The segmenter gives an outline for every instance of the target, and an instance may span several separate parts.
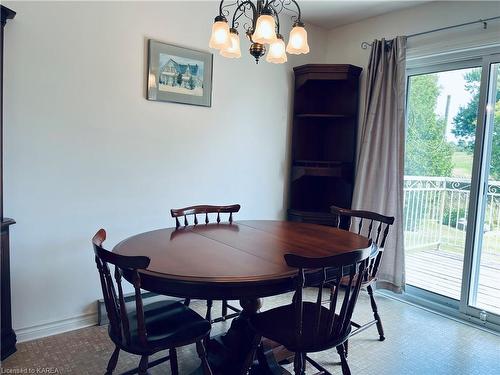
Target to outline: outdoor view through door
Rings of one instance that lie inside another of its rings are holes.
[[[489,77],[488,98],[485,108],[486,116],[486,152],[484,156],[485,170],[481,180],[481,191],[480,195],[477,232],[485,234],[478,237],[476,246],[478,254],[477,259],[473,267],[469,301],[470,305],[489,311],[500,314],[500,63],[490,65]]]
[[[420,71],[409,75],[408,84],[404,195],[404,222],[407,284],[456,301],[462,312],[484,318],[484,311],[500,315],[500,93],[498,64],[484,63],[485,59],[479,59],[454,70],[442,69],[428,73]],[[470,313],[469,308],[477,308],[477,314]]]

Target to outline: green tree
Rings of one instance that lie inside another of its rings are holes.
[[[196,86],[196,84],[194,79],[193,76],[190,76],[188,84],[189,84],[189,87],[192,91]]]
[[[494,120],[494,125],[492,135],[492,151],[490,167],[490,179],[500,180],[500,100],[497,100],[495,107]],[[497,97],[499,96],[500,88],[497,92]]]
[[[473,70],[465,73],[464,78],[466,82],[465,89],[471,94],[471,98],[469,102],[466,106],[461,106],[457,114],[453,120],[453,126],[452,133],[457,137],[460,147],[469,152],[472,152],[474,148],[474,135],[476,130],[480,88],[481,74],[481,69],[473,69]]]
[[[458,140],[459,146],[472,155],[474,150],[475,140],[475,135],[477,123],[481,77],[481,71],[478,67],[464,74],[464,78],[466,82],[465,89],[470,93],[471,97],[470,101],[465,106],[461,106],[457,114],[453,120],[453,127],[452,132]],[[495,106],[493,136],[492,141],[493,145],[490,169],[490,177],[496,179],[500,179],[500,76],[497,76],[497,81],[496,104]]]
[[[408,110],[405,161],[405,175],[428,176],[451,176],[453,166],[452,161],[453,146],[446,141],[445,133],[446,127],[445,120],[436,114],[437,99],[440,93],[440,89],[438,83],[438,76],[435,74],[427,74],[411,77],[407,106]]]

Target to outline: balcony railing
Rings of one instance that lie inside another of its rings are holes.
[[[408,284],[458,300],[461,298],[462,271],[464,258],[465,236],[467,225],[467,214],[470,197],[470,182],[464,179],[437,177],[424,177],[406,176],[404,183],[405,204],[404,210],[405,251],[406,255],[406,280]],[[470,297],[469,304],[500,315],[500,287],[497,282],[500,269],[500,181],[489,182],[487,190],[487,198],[482,240],[480,251],[480,269],[477,289]]]
[[[470,180],[464,179],[443,177],[405,176],[404,181],[404,196],[405,200],[404,215],[405,247],[407,251],[419,249],[431,249],[455,252],[463,251],[465,240],[465,230],[467,226],[467,214],[470,196]],[[500,254],[500,181],[493,181],[488,184],[482,253]]]

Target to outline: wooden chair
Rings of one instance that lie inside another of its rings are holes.
[[[246,374],[252,363],[262,336],[283,345],[290,351],[295,352],[294,365],[295,375],[304,375],[306,361],[310,363],[323,374],[331,374],[306,354],[336,348],[341,360],[343,375],[350,374],[345,354],[344,344],[351,333],[351,318],[362,282],[368,271],[368,264],[371,248],[371,240],[370,247],[353,251],[348,253],[322,258],[309,258],[291,254],[285,254],[285,260],[289,267],[298,268],[298,276],[296,280],[296,290],[291,304],[272,309],[256,315],[250,318],[250,324],[257,333],[250,353],[242,370],[242,374]],[[315,302],[303,301],[303,287],[318,286],[318,294]],[[328,308],[322,305],[323,290],[330,287],[330,300]],[[343,294],[339,293],[341,280],[345,275],[348,279],[348,283]]]
[[[116,346],[108,363],[106,374],[112,374],[117,364],[120,350],[142,356],[138,368],[124,373],[129,374],[139,373],[141,375],[147,374],[147,369],[169,360],[172,374],[178,374],[178,368],[176,348],[185,345],[196,343],[197,352],[202,362],[203,371],[205,375],[212,375],[203,342],[209,334],[211,327],[209,322],[180,302],[172,301],[161,301],[144,305],[141,296],[141,278],[138,270],[146,269],[151,261],[148,257],[140,256],[124,256],[112,253],[103,248],[102,244],[106,238],[106,232],[101,228],[92,239],[93,246],[105,304],[109,320],[108,334]],[[125,273],[132,277],[135,294],[135,308],[129,308],[125,303],[122,286],[122,277]],[[163,350],[169,350],[169,354],[148,364],[148,356]],[[115,265],[114,276],[114,284],[109,265]]]
[[[175,220],[177,229],[181,227],[180,217],[183,217],[183,225],[186,226],[190,225],[189,223],[188,216],[193,216],[193,224],[198,226],[199,223],[197,215],[204,216],[204,223],[208,225],[210,221],[209,214],[217,214],[216,219],[217,224],[221,222],[221,213],[229,213],[229,217],[228,219],[229,223],[233,223],[233,213],[239,212],[241,207],[239,204],[224,206],[204,205],[193,206],[177,209],[171,209],[171,215]],[[221,316],[214,319],[212,319],[212,311],[213,301],[208,299],[207,304],[207,308],[206,319],[212,323],[215,323],[227,320],[238,316],[241,310],[229,304],[227,300],[222,300],[222,312]],[[190,299],[186,299],[185,304],[189,306]],[[228,309],[233,311],[235,313],[228,314]]]
[[[394,217],[385,216],[380,214],[368,211],[364,211],[352,210],[331,206],[331,212],[334,216],[334,222],[337,227],[342,229],[354,231],[359,234],[370,238],[377,247],[375,256],[371,257],[367,276],[362,282],[362,288],[366,287],[368,293],[370,298],[374,319],[368,323],[361,325],[352,321],[352,325],[357,328],[351,335],[357,334],[375,324],[376,324],[380,341],[385,340],[383,326],[378,312],[378,308],[374,298],[372,284],[376,283],[378,270],[383,254],[384,248],[390,227],[394,222]]]

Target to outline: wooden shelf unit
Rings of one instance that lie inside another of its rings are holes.
[[[294,117],[292,135],[292,159],[288,216],[289,220],[328,224],[333,223],[328,209],[333,204],[350,209],[354,179],[354,169],[356,150],[359,86],[359,77],[362,69],[351,65],[311,64],[294,68],[295,78]]]

